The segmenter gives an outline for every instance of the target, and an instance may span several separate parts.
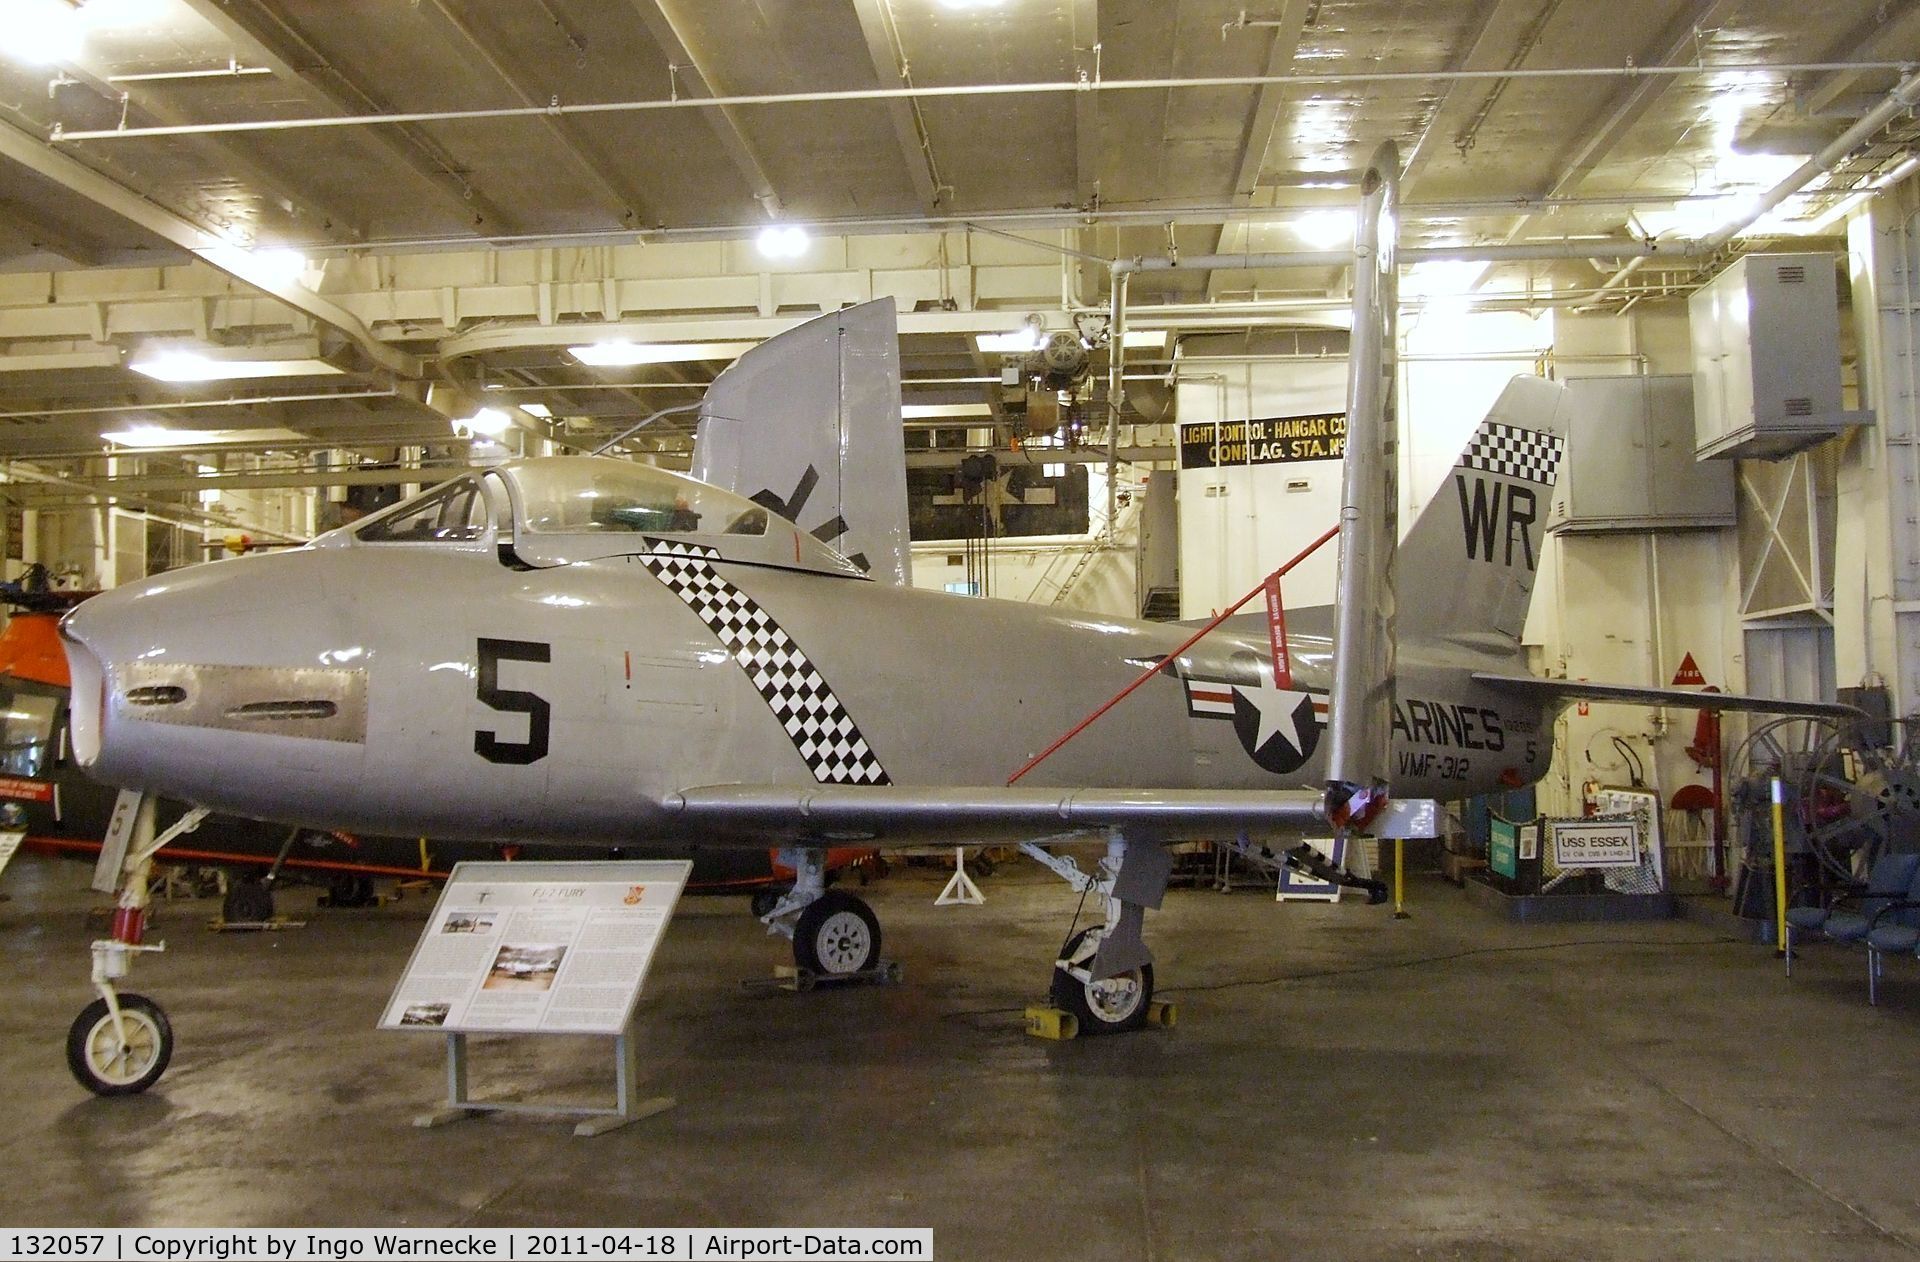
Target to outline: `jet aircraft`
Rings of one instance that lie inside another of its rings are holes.
[[[857,547],[866,568],[821,541],[856,531],[796,525],[806,477],[843,471],[844,443],[804,470],[764,471],[770,494],[752,495],[629,461],[590,457],[531,458],[461,477],[295,550],[216,561],[113,590],[72,611],[62,626],[74,686],[73,754],[96,778],[252,818],[334,828],[527,844],[632,843],[786,848],[797,881],[761,919],[792,941],[797,964],[823,975],[857,975],[880,964],[882,928],[866,903],[824,883],[825,848],[1105,835],[1108,854],[1095,874],[1031,848],[1105,912],[1069,939],[1054,963],[1052,997],[1090,1033],[1143,1024],[1155,979],[1141,924],[1167,885],[1166,841],[1382,827],[1381,800],[1456,799],[1531,783],[1549,767],[1554,712],[1577,697],[1700,706],[1698,694],[1533,679],[1518,644],[1566,444],[1566,393],[1545,379],[1515,378],[1461,452],[1442,488],[1395,550],[1392,526],[1392,240],[1377,237],[1397,164],[1387,153],[1368,180],[1361,242],[1341,563],[1342,605],[1290,613],[1280,655],[1264,622],[1235,621],[1190,645],[1191,628],[913,589],[871,574],[899,553],[871,539]],[[140,935],[138,898],[128,891],[114,940],[96,949],[97,1002],[73,1028],[83,1061],[119,1066],[132,1039],[171,1043],[157,1009],[113,988]],[[748,352],[733,370],[763,380],[791,345],[840,346],[851,321],[893,320],[891,301],[826,316]],[[1144,676],[1124,705],[1009,782],[1093,708]],[[149,1057],[109,1073],[108,1090],[141,1090],[159,1075]],[[1781,703],[1720,694],[1719,706],[1772,709]],[[841,356],[836,383],[875,368]],[[898,387],[889,404],[898,452]]]

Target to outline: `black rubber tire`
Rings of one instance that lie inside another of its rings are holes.
[[[362,908],[375,905],[377,900],[373,878],[367,875],[351,873],[337,873],[329,879],[327,901],[329,907],[339,909]]]
[[[776,887],[755,891],[750,898],[750,912],[757,920],[770,913],[787,891],[786,887]]]
[[[1052,1005],[1076,1017],[1081,1035],[1120,1033],[1139,1029],[1146,1024],[1153,992],[1153,967],[1150,963],[1112,980],[1132,983],[1133,988],[1126,996],[1127,1002],[1123,1004],[1107,1000],[1096,1002],[1088,987],[1056,964],[1050,987]],[[1069,942],[1062,957],[1068,960],[1076,960],[1093,929],[1089,928],[1075,935]]]
[[[882,937],[877,917],[861,898],[832,889],[803,909],[796,923],[793,947],[796,964],[802,969],[827,977],[844,976],[879,966]]]
[[[230,881],[222,906],[222,919],[230,923],[256,923],[271,920],[275,912],[273,889],[263,881],[252,879],[236,879]]]
[[[123,993],[117,999],[129,1031],[129,1050],[133,1058],[126,1072],[113,1072],[102,1060],[103,1049],[114,1047],[112,1022],[105,998],[97,999],[83,1010],[70,1027],[67,1040],[67,1058],[70,1070],[81,1085],[98,1096],[118,1096],[142,1093],[161,1077],[170,1062],[174,1039],[169,1021],[158,1005],[140,994]]]

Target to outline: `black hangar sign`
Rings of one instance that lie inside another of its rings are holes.
[[[1339,459],[1344,455],[1347,420],[1345,413],[1320,413],[1289,417],[1181,424],[1180,429],[1180,464],[1183,469],[1193,469]]]

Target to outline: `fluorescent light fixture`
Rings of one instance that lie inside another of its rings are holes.
[[[294,430],[283,428],[268,428],[213,430],[172,429],[150,424],[138,424],[125,430],[100,433],[101,440],[115,445],[138,448],[184,447],[233,443],[251,443],[300,440],[303,436]]]
[[[490,439],[496,439],[505,434],[513,425],[512,419],[508,413],[501,409],[485,407],[476,411],[473,415],[453,422],[456,429],[463,429],[477,436],[484,436]]]
[[[1728,224],[1740,221],[1750,215],[1759,202],[1758,196],[1746,191],[1730,190],[1717,195],[1710,194],[1675,203],[1671,208],[1663,210],[1647,209],[1635,213],[1639,223],[1647,234],[1656,237],[1676,237],[1684,239],[1697,239],[1708,235]]]
[[[795,225],[784,225],[774,224],[762,229],[755,242],[762,256],[771,259],[794,259],[806,254],[811,238],[805,228]]]
[[[1292,227],[1305,244],[1317,249],[1334,249],[1352,244],[1355,228],[1355,214],[1351,211],[1339,210],[1310,211],[1292,220]]]
[[[991,416],[991,408],[983,403],[964,403],[960,404],[903,404],[902,409],[902,419],[971,418]]]
[[[521,409],[530,415],[543,419],[551,419],[553,414],[551,410],[547,405],[536,402],[531,402],[520,405]]]
[[[303,285],[310,261],[298,251],[282,248],[254,248],[242,241],[205,247],[197,251],[210,264],[251,284],[270,291]]]
[[[327,361],[312,357],[273,357],[273,350],[206,351],[171,348],[148,352],[127,366],[132,370],[155,380],[177,384],[246,379],[340,375],[342,370]]]
[[[84,34],[79,10],[65,0],[18,0],[17,10],[9,15],[9,47],[18,58],[31,64],[50,65],[76,60],[82,52]]]
[[[992,353],[1024,353],[1037,350],[1046,334],[1045,330],[1032,325],[1027,325],[1018,330],[1005,333],[976,335],[976,345],[981,352]]]
[[[693,343],[665,343],[645,344],[620,339],[569,347],[569,354],[580,363],[596,367],[618,367],[677,362],[690,362],[712,360],[731,360],[758,344],[750,341]]]
[[[1004,5],[1005,0],[940,0],[941,7],[951,10],[960,11],[998,9]]]
[[[1452,299],[1466,301],[1492,264],[1481,261],[1462,260],[1425,262],[1414,265],[1402,274],[1399,290],[1402,299]]]
[[[262,278],[288,283],[300,281],[311,264],[306,256],[295,250],[283,248],[269,248],[250,251],[252,260]]]

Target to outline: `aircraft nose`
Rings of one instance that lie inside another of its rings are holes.
[[[353,741],[364,726],[364,672],[343,669],[333,660],[352,645],[347,616],[332,608],[325,558],[303,552],[236,559],[172,571],[95,596],[68,613],[60,627],[71,679],[71,734],[73,759],[98,780],[131,788],[218,790],[220,769],[278,756],[273,738],[308,737],[320,742]]]
[[[162,652],[171,632],[192,614],[183,601],[166,599],[168,588],[162,576],[94,596],[72,610],[60,622],[60,634],[70,674],[70,730],[73,757],[81,767],[92,770],[101,764],[113,723],[114,682],[132,661]]]
[[[99,657],[87,642],[76,622],[85,625],[85,620],[76,619],[80,609],[68,613],[61,621],[60,633],[70,675],[70,732],[73,758],[83,768],[91,768],[99,757],[105,718],[105,670]]]

